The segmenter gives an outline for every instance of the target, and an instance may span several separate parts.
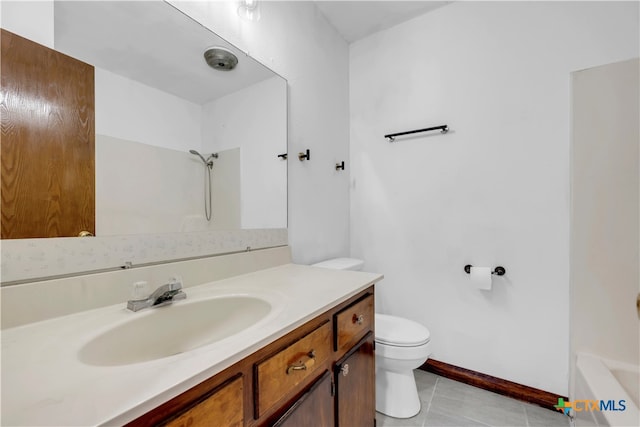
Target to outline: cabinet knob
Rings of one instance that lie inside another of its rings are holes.
[[[361,315],[354,314],[352,318],[352,323],[356,324],[361,325],[364,323],[364,315],[361,314]]]
[[[287,367],[286,374],[288,375],[295,371],[304,371],[311,368],[315,363],[315,352],[316,351],[312,350],[306,354],[307,360],[305,361],[300,360],[297,363],[291,364]]]
[[[349,373],[349,366],[348,364],[344,364],[341,368],[340,370],[343,376],[347,376]]]

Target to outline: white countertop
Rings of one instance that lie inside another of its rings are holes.
[[[126,310],[125,303],[70,315],[2,331],[2,380],[2,425],[120,425],[132,420],[205,380],[327,310],[351,297],[382,278],[379,274],[348,271],[340,271],[289,264],[185,289],[188,298],[173,304],[184,304],[223,295],[252,295],[265,299],[273,306],[272,311],[256,324],[237,334],[211,344],[183,353],[147,362],[118,366],[90,366],[78,360],[78,351],[101,332],[157,309],[146,309],[136,313]]]

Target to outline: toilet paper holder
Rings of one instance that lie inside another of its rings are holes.
[[[505,275],[506,271],[505,267],[499,266],[498,266],[494,268],[494,270],[490,273],[493,275],[501,276]],[[464,270],[467,274],[470,274],[471,269],[472,265],[465,265]]]

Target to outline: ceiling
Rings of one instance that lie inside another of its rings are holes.
[[[202,104],[272,76],[272,72],[210,31],[199,25],[164,2],[80,1],[55,1],[55,45],[57,50],[104,69],[176,95],[196,103]],[[349,43],[445,5],[451,1],[327,1],[317,0],[316,4],[328,20]],[[241,65],[232,73],[216,71],[208,67],[201,56],[205,48],[213,45],[222,46],[234,51],[241,60]],[[145,16],[145,26],[140,25],[141,16]]]
[[[388,28],[422,14],[451,3],[451,1],[316,1],[317,6],[347,42],[351,43],[378,31]]]
[[[198,104],[203,104],[261,81],[274,76],[273,72],[215,34],[166,3],[158,1],[55,1],[54,6],[54,30],[55,48],[59,51],[103,69],[175,95]],[[233,51],[239,59],[239,65],[231,72],[214,70],[207,65],[203,57],[204,50],[211,46],[220,46]]]

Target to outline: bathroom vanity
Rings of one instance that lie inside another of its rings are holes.
[[[252,426],[257,425],[297,426],[312,425],[373,426],[375,416],[375,375],[373,321],[374,317],[374,301],[373,287],[369,287],[346,301],[305,323],[283,337],[264,347],[225,370],[133,421],[130,426],[166,424],[171,426],[212,425]]]
[[[187,298],[165,307],[146,309],[135,313],[125,309],[125,303],[77,313],[4,330],[2,335],[3,361],[2,421],[11,425],[220,425],[243,426],[274,425],[340,425],[344,426],[373,425],[375,414],[374,303],[373,284],[382,278],[379,274],[334,270],[287,264],[225,279],[185,288]],[[202,316],[211,316],[216,336],[199,336],[197,331],[202,329]]]

